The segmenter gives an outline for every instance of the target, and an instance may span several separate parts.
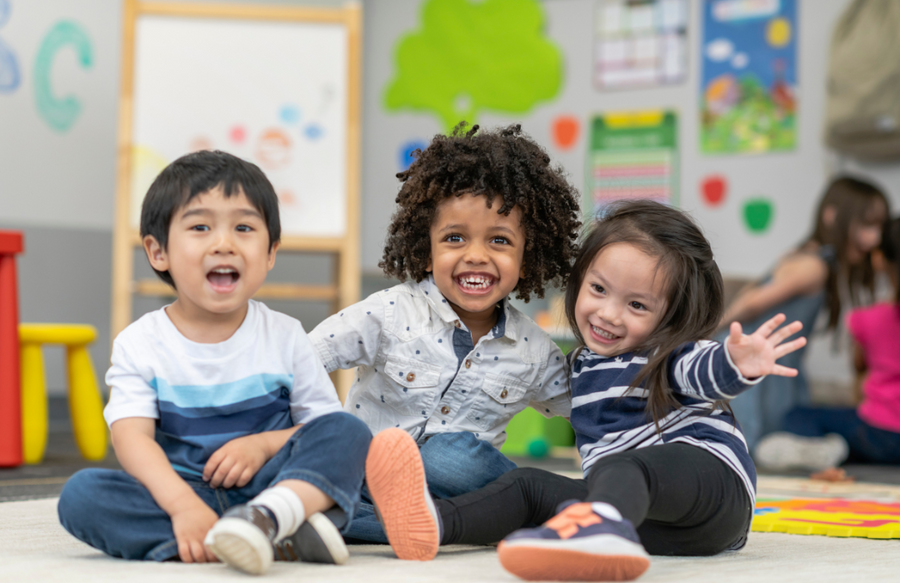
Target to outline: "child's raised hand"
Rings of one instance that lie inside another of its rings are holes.
[[[785,326],[778,328],[786,319],[785,314],[778,314],[760,326],[756,331],[749,335],[743,334],[741,325],[737,321],[731,324],[730,333],[726,341],[726,348],[733,362],[745,378],[751,379],[771,374],[790,377],[796,376],[799,372],[795,369],[776,364],[778,359],[804,346],[807,341],[805,337],[800,337],[789,342],[783,341],[802,329],[802,323],[797,321]]]
[[[203,479],[209,482],[210,486],[229,488],[234,486],[241,487],[245,486],[266,462],[269,458],[264,443],[258,434],[254,434],[231,440],[213,453],[203,470]]]

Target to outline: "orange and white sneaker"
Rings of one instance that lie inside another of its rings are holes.
[[[389,542],[399,559],[427,561],[434,558],[437,553],[442,534],[441,520],[428,491],[424,468],[417,444],[407,432],[396,428],[390,428],[377,433],[371,442],[366,461],[366,481]]]
[[[644,573],[650,565],[649,555],[641,544],[632,523],[621,516],[610,504],[571,501],[560,505],[561,512],[538,528],[518,530],[504,539],[498,547],[498,555],[503,568],[524,580],[575,581],[626,581],[635,579]]]

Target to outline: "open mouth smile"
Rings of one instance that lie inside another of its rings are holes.
[[[215,291],[224,293],[231,291],[235,288],[240,275],[236,269],[229,267],[218,267],[207,273],[207,280]]]
[[[622,338],[594,325],[590,326],[592,332],[595,339],[602,343],[612,343]]]
[[[478,294],[487,292],[493,287],[496,280],[493,277],[484,275],[464,275],[456,278],[456,282],[459,288],[464,292]]]

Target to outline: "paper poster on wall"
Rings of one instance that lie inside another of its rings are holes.
[[[597,116],[592,120],[589,155],[587,167],[588,183],[586,190],[589,197],[585,202],[586,215],[597,216],[606,204],[620,199],[649,199],[673,205],[678,205],[678,179],[677,122],[676,114],[670,111],[652,110],[648,111],[613,113]]]
[[[703,21],[701,91],[701,148],[704,153],[754,153],[791,150],[796,146],[797,30],[797,0],[705,0],[703,4]]]
[[[687,0],[597,0],[595,6],[594,39],[594,84],[597,89],[604,90],[645,87],[682,82],[686,75],[687,63],[687,25],[689,12]]]

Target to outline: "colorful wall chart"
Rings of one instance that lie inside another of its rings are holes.
[[[685,78],[687,65],[687,46],[686,33],[689,14],[687,0],[598,0],[595,9],[594,85],[601,90],[661,85],[680,82]]]
[[[703,28],[701,94],[701,148],[704,153],[728,153],[781,151],[794,149],[796,143],[797,31],[797,13],[796,0],[706,0],[703,4]]]
[[[538,103],[555,97],[562,85],[563,65],[561,50],[544,35],[544,8],[535,0],[486,0],[474,3],[467,0],[426,0],[422,6],[420,28],[400,38],[395,50],[395,73],[384,94],[384,103],[387,110],[409,109],[428,112],[438,116],[447,132],[462,120],[476,124],[479,111],[486,110],[517,114],[525,113]]]
[[[590,147],[587,166],[588,180],[586,191],[589,197],[585,202],[586,215],[595,216],[610,202],[622,199],[649,199],[673,205],[678,203],[678,180],[677,121],[675,112],[657,110],[649,111],[613,113],[595,117],[592,122]]]

